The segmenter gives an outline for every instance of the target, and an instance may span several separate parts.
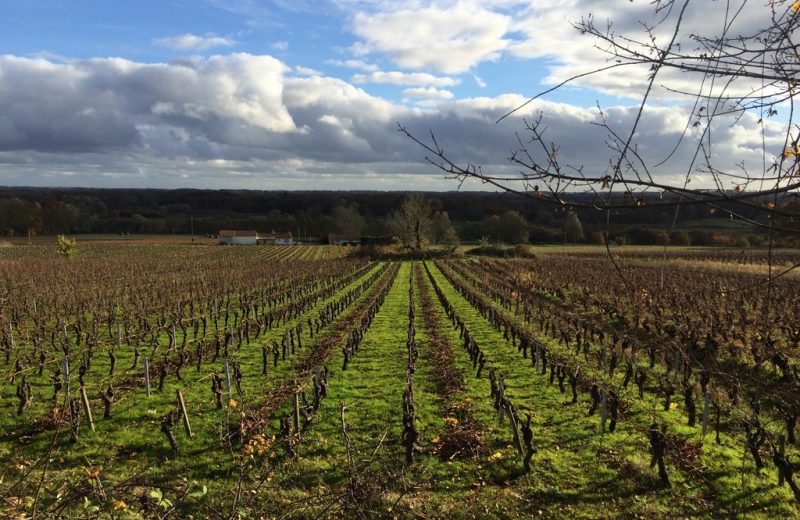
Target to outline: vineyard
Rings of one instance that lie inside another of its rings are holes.
[[[378,261],[349,256],[347,247],[309,246],[224,247],[177,242],[83,241],[75,258],[62,258],[43,243],[0,248],[0,516],[15,518],[70,516],[123,518],[210,517],[433,517],[654,518],[699,516],[779,518],[800,517],[800,485],[793,473],[799,456],[796,425],[800,416],[800,278],[787,268],[800,262],[797,252],[777,252],[769,268],[765,252],[640,251],[613,258],[598,250],[541,250],[535,258]]]

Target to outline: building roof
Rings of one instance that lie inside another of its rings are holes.
[[[256,231],[252,230],[220,230],[218,234],[219,237],[257,237],[258,235]]]

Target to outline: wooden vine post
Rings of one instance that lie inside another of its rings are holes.
[[[295,391],[293,397],[293,414],[294,428],[295,432],[299,432],[300,428],[300,415],[299,396],[299,392]]]
[[[224,369],[226,389],[228,402],[232,399],[231,388],[231,380],[230,369],[229,364],[227,360],[225,360],[224,365]]]
[[[148,397],[150,397],[151,393],[150,377],[149,372],[149,360],[146,356],[144,359],[144,379],[146,395]]]
[[[608,395],[605,386],[601,389],[601,404],[600,408],[601,420],[601,434],[604,434],[606,430],[607,416],[608,411],[607,408]]]
[[[81,386],[80,389],[81,398],[85,413],[87,417],[92,432],[95,432],[95,427],[88,397],[84,386]]]
[[[178,402],[183,420],[183,423],[187,434],[191,439],[193,436],[193,432],[192,432],[186,408],[183,396],[181,390],[177,389],[176,391]]]
[[[69,363],[69,359],[65,355],[63,362],[63,369],[64,381],[65,395],[69,396],[70,392],[70,382]]]

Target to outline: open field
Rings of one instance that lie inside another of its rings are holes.
[[[346,257],[347,248],[320,246],[221,247],[182,240],[81,240],[76,258],[59,258],[49,243],[0,247],[0,517],[193,517],[608,518],[722,517],[799,518],[800,488],[792,489],[800,395],[796,371],[800,357],[800,281],[792,275],[779,278],[766,291],[764,252],[622,247],[613,262],[597,248],[536,248],[534,259],[455,258],[432,261],[379,261]],[[779,251],[776,260],[786,268],[799,260],[797,252]]]

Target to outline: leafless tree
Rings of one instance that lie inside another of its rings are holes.
[[[429,139],[420,138],[401,125],[399,129],[428,152],[427,160],[455,180],[475,179],[505,191],[538,198],[571,208],[615,209],[703,204],[775,232],[793,230],[782,227],[782,218],[800,216],[783,194],[796,193],[800,185],[800,134],[795,116],[794,99],[800,75],[796,30],[800,22],[800,3],[793,0],[758,1],[758,7],[770,11],[764,25],[746,34],[734,31],[748,3],[754,6],[753,0],[730,0],[714,3],[721,26],[714,36],[689,32],[683,28],[690,10],[704,3],[690,0],[653,0],[654,22],[640,21],[644,37],[617,33],[612,22],[599,24],[591,15],[573,24],[578,33],[595,41],[595,47],[605,53],[607,60],[530,98],[527,102],[500,117],[498,123],[538,99],[566,85],[593,76],[621,73],[629,68],[647,68],[649,72],[633,123],[624,128],[610,119],[599,104],[597,124],[607,135],[608,157],[602,169],[566,163],[559,154],[560,144],[547,141],[547,114],[525,121],[525,131],[517,135],[517,149],[509,159],[521,170],[515,175],[496,174],[473,164],[460,164],[458,158],[446,154],[432,133]],[[681,143],[695,148],[681,183],[667,183],[659,173],[664,161],[651,165],[640,153],[637,138],[644,110],[653,104],[656,91],[669,96],[676,105],[688,102],[686,126],[672,150],[673,155]],[[712,125],[730,119],[737,121],[747,114],[757,114],[762,141],[762,165],[755,171],[740,163],[732,167],[715,157]],[[784,128],[782,146],[775,146],[764,136],[766,124]],[[713,187],[690,187],[691,176],[700,173],[712,180]]]
[[[405,247],[410,249],[421,250],[423,246],[431,240],[431,234],[433,226],[433,208],[430,200],[426,199],[421,193],[411,193],[406,196],[401,205],[390,217],[390,224],[399,242]]]

